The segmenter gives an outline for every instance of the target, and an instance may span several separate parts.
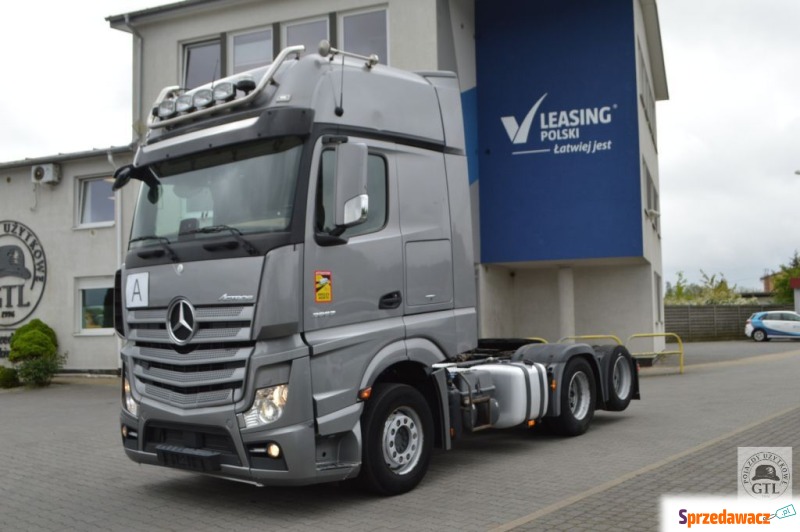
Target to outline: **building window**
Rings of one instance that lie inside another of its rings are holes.
[[[186,45],[184,49],[184,87],[187,89],[192,89],[211,82],[223,76],[224,66],[222,63],[222,45],[219,39]]]
[[[655,292],[656,298],[656,322],[660,324],[663,322],[663,316],[662,285],[662,281],[661,277],[658,273],[654,273]]]
[[[386,224],[387,216],[387,177],[386,162],[381,156],[370,154],[368,158],[367,177],[367,192],[369,199],[369,208],[367,219],[364,223],[348,228],[341,234],[343,238],[352,237],[380,230]],[[317,231],[330,232],[335,226],[335,212],[333,184],[333,179],[336,163],[335,150],[325,150],[322,155],[318,188],[317,193]]]
[[[320,41],[329,39],[329,35],[328,18],[320,18],[316,19],[287,23],[283,24],[283,38],[284,46],[305,45],[305,53],[315,53],[317,52]]]
[[[646,209],[645,213],[650,221],[654,230],[660,235],[660,202],[659,193],[648,167],[646,163],[643,160],[643,172],[647,190],[646,203]]]
[[[381,63],[388,64],[387,12],[384,8],[376,11],[360,12],[341,15],[339,20],[342,45],[344,50],[366,56],[377,54]]]
[[[637,43],[639,78],[639,95],[653,144],[657,152],[657,135],[654,93],[651,84],[650,78],[640,43]]]
[[[114,310],[113,305],[113,278],[85,278],[76,280],[77,294],[76,300],[77,306],[77,326],[79,334],[107,333],[113,331]]]
[[[102,224],[107,225],[113,223],[115,218],[115,194],[112,189],[113,181],[109,178],[97,178],[95,179],[85,179],[79,180],[79,225],[81,226]]]
[[[230,48],[231,52],[230,62],[232,70],[229,74],[235,74],[270,64],[273,60],[273,33],[271,28],[268,28],[241,34],[233,35],[230,40]]]

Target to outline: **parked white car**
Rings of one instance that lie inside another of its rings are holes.
[[[745,334],[756,342],[768,341],[773,338],[800,338],[800,314],[790,311],[768,311],[764,312],[758,312],[750,316],[746,322],[745,329]]]

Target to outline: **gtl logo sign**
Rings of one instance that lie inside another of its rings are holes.
[[[13,221],[1,221],[0,226],[0,327],[8,327],[20,323],[30,316],[36,308],[43,295],[47,274],[47,268],[45,254],[37,236],[26,225]]]

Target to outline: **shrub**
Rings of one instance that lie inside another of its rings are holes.
[[[27,359],[21,362],[18,367],[18,374],[20,379],[28,386],[45,386],[49,385],[53,377],[61,368],[63,364],[63,358],[53,352],[46,355]]]
[[[51,328],[39,320],[35,319],[16,330],[11,339],[10,346],[9,361],[17,364],[16,375],[27,386],[45,386],[51,383],[53,376],[63,367],[64,357],[58,355],[57,344],[55,333]]]
[[[40,330],[32,329],[20,334],[19,331],[15,332],[12,338],[9,360],[14,363],[42,357],[50,357],[55,356],[57,349],[48,335]]]
[[[3,366],[0,366],[0,388],[11,388],[19,386],[20,384],[18,373],[16,369]]]
[[[18,328],[11,337],[9,348],[13,349],[17,338],[19,338],[27,333],[31,331],[38,331],[44,334],[49,338],[57,350],[58,344],[56,335],[53,329],[39,319],[34,319]]]

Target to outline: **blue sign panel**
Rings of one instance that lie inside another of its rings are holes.
[[[496,2],[476,1],[477,98],[480,190],[481,258],[482,263],[551,260],[563,260],[643,256],[634,17],[632,0],[507,0]]]

